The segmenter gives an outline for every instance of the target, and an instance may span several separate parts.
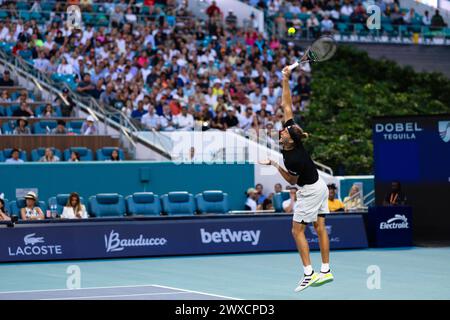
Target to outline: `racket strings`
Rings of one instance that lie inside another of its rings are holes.
[[[312,44],[308,53],[309,58],[314,61],[324,61],[329,59],[333,56],[335,52],[337,47],[335,41],[331,37],[327,36],[323,36],[318,39]]]

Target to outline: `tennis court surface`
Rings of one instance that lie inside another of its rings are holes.
[[[302,271],[298,255],[292,252],[284,253],[243,254],[155,258],[25,263],[0,264],[0,299],[49,299],[80,300],[92,299],[105,300],[147,299],[156,300],[260,299],[265,300],[290,299],[450,299],[450,248],[413,248],[349,250],[332,251],[331,256],[331,266],[336,281],[317,288],[311,287],[299,294],[293,291]],[[320,266],[320,252],[311,252],[313,265],[317,270]],[[70,289],[77,283],[80,288]]]

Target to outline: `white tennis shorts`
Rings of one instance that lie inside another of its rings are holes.
[[[293,221],[301,223],[301,222],[308,223],[317,221],[318,214],[324,214],[329,213],[328,202],[328,188],[325,182],[319,177],[318,181],[313,184],[309,185],[305,185],[299,188],[297,192],[297,200],[295,204],[294,208]]]

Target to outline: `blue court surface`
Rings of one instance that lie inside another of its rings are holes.
[[[320,287],[311,287],[300,293],[293,292],[302,272],[298,254],[292,252],[284,253],[244,254],[109,260],[98,260],[0,264],[0,299],[129,299],[167,299],[171,300],[194,299],[261,299],[265,300],[290,299],[450,299],[450,248],[397,248],[393,249],[344,250],[331,252],[331,265],[336,281]],[[312,252],[311,256],[315,269],[320,268],[320,252]]]

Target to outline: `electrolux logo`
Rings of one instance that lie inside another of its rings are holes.
[[[137,247],[158,246],[163,246],[167,244],[167,239],[163,238],[146,238],[141,234],[136,238],[120,238],[120,234],[112,230],[109,235],[106,234],[104,235],[106,252],[113,252],[122,251],[128,247]]]
[[[381,222],[380,224],[380,228],[381,230],[400,229],[408,229],[409,225],[407,217],[404,215],[397,214],[392,218],[390,219],[385,222]]]
[[[202,228],[200,230],[201,240],[203,244],[208,244],[212,242],[217,243],[236,243],[247,242],[254,246],[258,245],[261,233],[261,230],[245,230],[233,231],[230,229],[221,229],[220,231],[208,232]]]
[[[59,255],[63,254],[62,247],[61,245],[53,245],[45,244],[45,240],[44,237],[36,236],[36,232],[31,234],[24,235],[24,246],[8,247],[8,252],[9,256],[38,256],[55,255]]]
[[[415,140],[417,133],[423,131],[423,128],[420,128],[418,122],[407,122],[403,123],[400,122],[396,123],[375,123],[375,133],[382,134],[385,140]]]

